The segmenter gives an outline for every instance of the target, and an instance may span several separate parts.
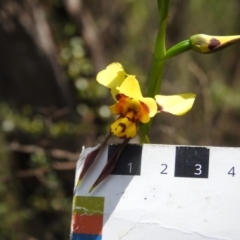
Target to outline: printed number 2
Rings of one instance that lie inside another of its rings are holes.
[[[194,172],[194,175],[200,175],[202,172],[202,165],[199,164],[195,164],[196,170],[198,172]]]
[[[167,168],[167,164],[162,164],[160,165],[165,167],[164,168],[161,172],[161,174],[167,174],[166,170]]]

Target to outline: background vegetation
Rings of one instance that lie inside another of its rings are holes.
[[[0,160],[0,239],[36,239],[57,240],[68,239],[70,230],[72,193],[75,167],[82,145],[92,146],[102,140],[112,119],[107,106],[112,103],[108,91],[95,82],[95,77],[97,72],[113,61],[121,62],[128,73],[135,74],[144,86],[149,73],[153,48],[158,27],[157,1],[107,0],[50,0],[1,0],[0,5]],[[182,54],[167,62],[161,94],[171,94],[192,92],[197,94],[197,99],[192,111],[182,118],[162,114],[155,118],[150,137],[153,143],[225,146],[239,146],[240,130],[239,126],[240,116],[240,43],[211,55],[202,55],[192,52]],[[240,1],[210,0],[206,1],[172,0],[168,31],[168,47],[197,33],[204,33],[214,35],[231,35],[240,34]]]

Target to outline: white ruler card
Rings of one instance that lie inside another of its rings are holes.
[[[152,239],[171,240],[205,240],[209,239],[226,240],[240,240],[240,148],[186,146],[162,145],[147,144],[149,145],[128,145],[122,154],[112,174],[89,194],[89,189],[97,178],[109,157],[116,149],[118,145],[111,145],[105,148],[87,174],[81,186],[75,189],[75,198],[73,206],[72,240],[148,240]],[[80,157],[76,172],[76,179],[78,178],[83,162]]]

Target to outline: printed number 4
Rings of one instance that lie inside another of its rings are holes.
[[[196,172],[194,172],[194,175],[200,175],[202,172],[202,165],[198,164],[195,164],[196,170]]]
[[[233,178],[236,173],[235,172],[235,168],[233,167],[229,170],[228,174],[231,175],[232,175]]]

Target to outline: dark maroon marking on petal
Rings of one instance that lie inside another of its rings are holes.
[[[149,112],[149,107],[144,103],[140,101],[142,107],[149,113],[150,111]]]
[[[220,45],[221,45],[220,41],[214,38],[213,37],[210,41],[209,47],[208,45],[209,50],[213,50],[219,46]]]
[[[118,100],[118,102],[121,97],[121,95],[119,94],[116,95],[116,100]]]
[[[126,125],[123,123],[119,123],[119,126],[122,127],[122,131],[120,132],[125,132],[126,128]]]
[[[123,97],[128,97],[126,95],[122,94],[117,94],[116,96],[116,100],[118,100],[118,101]]]
[[[163,112],[163,107],[161,105],[157,104],[157,110],[161,112],[162,110]]]

